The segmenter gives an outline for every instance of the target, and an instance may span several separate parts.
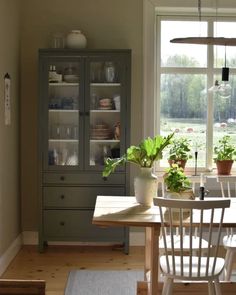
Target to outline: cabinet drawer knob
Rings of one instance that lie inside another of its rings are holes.
[[[65,177],[64,176],[60,176],[60,180],[63,181],[65,180]]]
[[[64,226],[65,224],[64,220],[63,222],[62,220],[60,223],[61,226]]]
[[[60,198],[63,199],[66,197],[63,195],[61,195]]]

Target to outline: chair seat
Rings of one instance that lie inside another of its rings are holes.
[[[236,250],[236,235],[227,235],[223,237],[223,244],[225,248],[232,248],[232,250]]]
[[[168,259],[170,267],[170,274],[167,269],[166,256],[161,256],[160,259],[160,267],[163,274],[167,274],[168,276],[172,276],[172,275],[177,279],[188,280],[192,280],[196,279],[197,280],[201,279],[206,280],[209,278],[220,275],[224,268],[224,259],[222,258],[217,258],[214,272],[212,275],[212,269],[214,260],[213,256],[209,258],[209,266],[207,266],[207,258],[205,257],[201,257],[201,265],[200,274],[197,273],[198,269],[198,259],[200,259],[196,256],[192,256],[192,273],[190,277],[189,270],[190,256],[183,256],[183,263],[184,267],[183,270],[184,272],[182,276],[181,273],[181,265],[180,261],[181,257],[179,256],[175,256],[175,263],[176,271],[175,275],[173,272],[172,261],[172,256],[168,254]],[[208,269],[208,276],[206,276],[206,269]]]
[[[189,250],[190,248],[190,237],[189,235],[185,235],[183,238],[183,249],[185,250]],[[199,249],[199,245],[200,240],[198,236],[192,238],[192,250],[196,250]],[[180,249],[180,242],[181,238],[180,235],[175,235],[173,236],[174,242],[174,247],[176,250]],[[169,235],[166,236],[167,248],[170,249],[172,248],[171,243],[171,236]],[[159,249],[164,249],[164,241],[163,237],[160,237],[159,242]],[[208,243],[206,240],[202,239],[202,244],[201,248],[207,249],[208,247]]]

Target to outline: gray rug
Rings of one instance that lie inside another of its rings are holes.
[[[68,281],[66,286],[65,295],[136,295],[137,281],[143,280],[144,274],[144,270],[137,270],[115,271],[104,271],[96,270],[92,271],[86,270],[74,270],[69,273]]]

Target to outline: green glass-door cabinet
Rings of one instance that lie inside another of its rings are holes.
[[[70,241],[98,243],[109,243],[122,244],[127,254],[129,245],[128,228],[100,228],[92,224],[92,218],[97,195],[117,195],[122,196],[129,195],[129,172],[128,167],[122,167],[107,179],[101,178],[105,157],[115,158],[123,154],[129,145],[130,131],[130,102],[131,50],[81,50],[59,49],[39,49],[39,133],[38,137],[39,183],[39,251],[43,251],[44,245],[51,241]]]

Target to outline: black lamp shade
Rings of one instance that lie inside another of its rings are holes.
[[[222,81],[229,81],[229,68],[227,67],[223,67],[222,70]]]

